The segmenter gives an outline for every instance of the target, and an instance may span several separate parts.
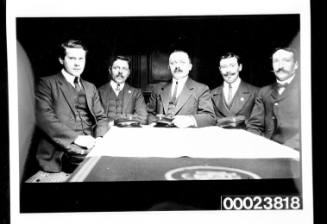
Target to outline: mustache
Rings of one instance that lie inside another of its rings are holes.
[[[288,72],[283,68],[280,68],[276,70],[277,73],[282,72],[286,72],[284,73]]]
[[[114,77],[118,78],[121,77],[119,78],[124,78],[125,76],[121,74],[119,74]]]
[[[175,68],[174,71],[175,72],[183,72],[183,70],[179,68]]]

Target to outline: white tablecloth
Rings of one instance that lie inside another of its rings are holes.
[[[153,157],[174,158],[183,156],[187,156],[197,158],[289,158],[299,160],[300,155],[298,151],[265,138],[240,129],[225,129],[218,127],[192,128],[178,129],[180,128],[157,128],[146,126],[141,128],[126,128],[112,127],[103,138],[88,155],[88,157],[103,156],[126,157]]]

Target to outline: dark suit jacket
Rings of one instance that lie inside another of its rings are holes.
[[[263,87],[259,92],[250,118],[246,129],[257,134],[263,135],[268,138],[296,149],[300,149],[300,85],[299,78],[295,77],[281,95],[278,94],[277,83]]]
[[[212,103],[210,97],[210,93],[209,88],[205,85],[188,78],[183,89],[178,98],[174,116],[175,115],[193,115],[197,123],[198,127],[210,126],[215,124],[215,117],[213,108]],[[167,114],[170,97],[171,87],[172,85],[170,81],[169,83],[154,89],[149,100],[148,108],[149,114],[149,123],[155,120],[155,114]]]
[[[74,102],[69,93],[69,84],[61,73],[52,76],[41,78],[36,91],[36,117],[38,127],[45,133],[45,137],[40,142],[37,152],[37,159],[42,169],[51,172],[60,172],[62,168],[62,156],[72,148],[77,146],[72,144],[79,134],[74,131],[76,120],[77,112],[74,106]],[[81,84],[84,88],[86,95],[87,104],[93,119],[94,126],[93,131],[93,136],[96,137],[102,136],[108,131],[108,120],[104,114],[104,110],[101,104],[97,90],[95,86],[87,81],[81,80]]]
[[[125,84],[123,90],[123,103],[124,101],[123,110],[123,114],[122,116],[118,116],[112,119],[125,118],[126,114],[131,115],[133,115],[133,119],[139,120],[142,124],[146,124],[147,120],[147,111],[146,106],[143,95],[141,90],[136,88],[132,87],[126,83]],[[109,88],[112,88],[110,84],[110,82],[109,82],[99,88],[99,93],[102,104],[105,110],[105,113],[108,114],[109,102],[109,95],[110,93]],[[113,90],[112,93],[114,94]]]
[[[211,95],[215,113],[217,118],[218,119],[226,117],[231,117],[241,115],[245,116],[246,120],[250,117],[254,104],[256,95],[259,88],[251,85],[245,82],[241,81],[241,82],[234,96],[232,104],[229,110],[225,103],[223,91],[223,85],[216,88],[211,91]]]

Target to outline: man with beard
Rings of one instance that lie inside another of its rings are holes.
[[[201,127],[213,125],[215,124],[215,117],[211,100],[209,88],[205,85],[197,82],[190,78],[189,74],[192,68],[191,61],[188,54],[185,51],[177,50],[170,54],[169,59],[169,68],[173,76],[171,82],[167,83],[164,85],[154,89],[149,100],[148,108],[149,114],[149,123],[156,121],[162,116],[170,117],[173,125],[181,128],[188,127]]]
[[[217,119],[218,126],[229,128],[237,127],[238,128],[245,128],[245,124],[247,121],[252,111],[254,105],[254,101],[257,93],[258,88],[251,85],[243,81],[239,76],[239,74],[242,70],[242,64],[239,56],[231,52],[230,52],[220,57],[219,68],[220,72],[224,81],[222,85],[216,88],[211,91],[213,105]]]
[[[272,64],[274,73],[276,77],[276,83],[270,85],[262,88],[259,92],[250,118],[247,127],[248,130],[254,133],[262,135],[277,142],[291,147],[300,150],[300,79],[299,74],[295,74],[298,68],[298,63],[295,57],[295,50],[288,48],[282,48],[274,51],[272,58]]]
[[[112,59],[108,70],[111,78],[110,82],[107,83],[99,88],[99,92],[100,96],[105,112],[109,119],[117,122],[119,121],[127,120],[139,122],[141,124],[147,124],[147,113],[146,106],[142,92],[140,89],[137,89],[127,84],[126,81],[130,74],[130,62],[131,62],[130,58],[123,56],[116,56],[112,58]]]

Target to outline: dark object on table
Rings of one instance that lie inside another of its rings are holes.
[[[157,119],[158,118],[156,122],[155,121],[156,125],[153,127],[176,127],[173,123],[174,118],[173,116],[157,115]]]
[[[220,127],[227,128],[245,128],[245,116],[241,115],[237,116],[231,117],[226,117],[222,118],[217,121],[217,125]]]
[[[128,119],[119,119],[114,121],[114,125],[120,127],[141,127],[140,121],[135,120],[131,119],[132,120]]]

